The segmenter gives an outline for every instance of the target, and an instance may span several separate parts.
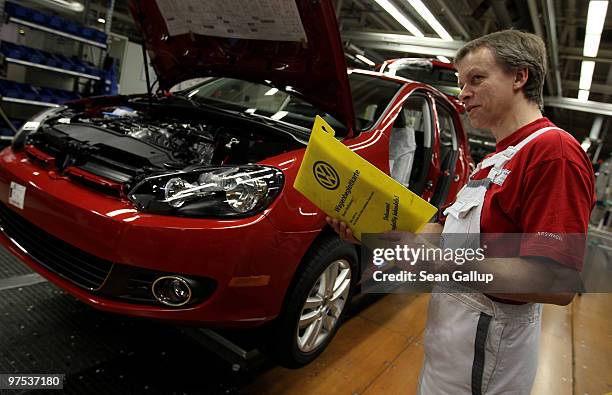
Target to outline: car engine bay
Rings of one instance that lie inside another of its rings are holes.
[[[304,146],[303,142],[292,133],[257,120],[181,106],[163,105],[145,106],[139,103],[129,108],[118,106],[93,108],[86,111],[67,108],[46,119],[35,132],[29,134],[25,142],[25,147],[32,147],[54,158],[54,166],[61,172],[71,167],[76,167],[104,178],[124,184],[128,187],[144,177],[156,173],[202,166],[216,166],[250,164]],[[27,149],[30,159],[35,159]]]

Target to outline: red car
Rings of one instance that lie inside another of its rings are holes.
[[[477,162],[481,160],[487,155],[493,152],[495,147],[495,143],[490,131],[473,128],[471,125],[464,107],[458,98],[460,90],[457,84],[457,72],[452,64],[440,61],[436,59],[418,58],[399,58],[387,60],[376,68],[385,74],[398,76],[428,84],[446,94],[450,100],[454,103],[461,116],[464,129],[470,138],[472,158]]]
[[[131,4],[159,79],[159,92],[153,95],[90,98],[39,114],[21,129],[11,146],[0,153],[0,242],[22,261],[61,288],[97,309],[122,314],[213,327],[254,327],[270,324],[279,358],[286,366],[300,366],[313,360],[332,339],[360,281],[360,264],[356,247],[343,242],[325,225],[325,215],[292,187],[303,156],[315,114],[320,114],[335,127],[339,140],[387,173],[391,163],[413,163],[410,170],[392,165],[392,175],[437,206],[452,201],[457,190],[466,182],[471,159],[457,110],[444,94],[426,85],[374,72],[347,70],[331,1],[297,0],[293,22],[302,28],[303,39],[298,41],[209,36],[198,34],[171,34],[171,22],[152,0]],[[205,76],[207,80],[189,89],[171,95],[168,90],[178,82]],[[406,133],[414,135],[417,149],[403,151]]]

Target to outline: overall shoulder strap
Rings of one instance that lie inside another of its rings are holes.
[[[546,132],[553,130],[558,130],[563,131],[563,130],[555,126],[556,127],[546,127],[538,130],[527,137],[517,144],[513,149],[517,152],[530,142]]]
[[[485,159],[479,164],[475,170],[479,170],[493,166],[499,169],[503,167],[515,154],[532,141],[543,134],[549,131],[554,130],[563,130],[557,127],[546,127],[538,130],[531,134],[521,141],[515,146],[510,146],[503,151],[497,153]]]

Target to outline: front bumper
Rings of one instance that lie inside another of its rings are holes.
[[[294,233],[278,232],[264,214],[257,217],[235,220],[214,220],[171,217],[138,213],[131,203],[97,193],[58,175],[31,164],[25,156],[7,149],[0,154],[0,201],[9,216],[21,219],[33,227],[84,254],[77,263],[71,257],[72,271],[78,271],[94,260],[109,263],[112,268],[106,278],[101,278],[101,283],[85,283],[42,263],[41,257],[30,252],[13,237],[9,228],[0,237],[0,242],[33,269],[63,289],[87,303],[101,310],[128,315],[222,327],[248,327],[260,325],[274,318],[280,312],[285,294],[301,258],[316,235],[314,232]],[[117,268],[124,272],[172,273],[211,281],[212,287],[209,294],[203,295],[199,303],[183,308],[174,308],[136,300],[129,302],[121,299],[104,287],[117,279],[112,277]],[[23,211],[8,204],[9,186],[12,181],[27,187]],[[230,286],[231,279],[269,276],[269,282],[255,286]],[[53,243],[53,239],[47,239],[45,243]],[[4,221],[4,227],[13,225]]]

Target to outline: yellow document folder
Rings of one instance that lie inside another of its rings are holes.
[[[312,131],[305,155],[294,183],[294,187],[329,216],[340,219],[347,223],[359,240],[362,233],[380,233],[390,231],[407,231],[416,233],[427,223],[436,212],[436,208],[351,150],[335,138],[333,128],[317,115]]]

